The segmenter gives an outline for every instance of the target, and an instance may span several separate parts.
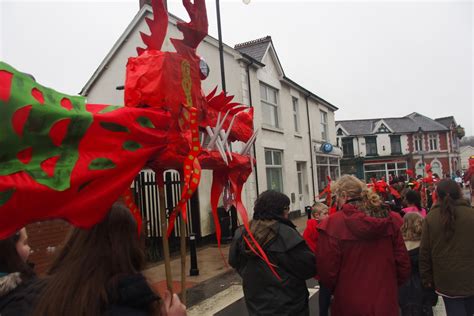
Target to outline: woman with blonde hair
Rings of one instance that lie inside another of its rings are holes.
[[[334,189],[338,211],[320,224],[319,231],[318,247],[316,251],[319,275],[322,283],[330,289],[335,297],[330,311],[333,316],[344,315],[363,316],[374,315],[399,316],[398,301],[398,287],[406,281],[410,274],[410,264],[408,254],[400,230],[402,221],[399,215],[388,210],[383,204],[379,196],[358,179],[352,176],[344,175],[336,183]]]

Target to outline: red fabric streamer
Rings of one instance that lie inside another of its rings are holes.
[[[137,224],[138,237],[139,235],[140,237],[142,226],[142,218],[140,212],[140,211],[134,200],[134,198],[132,194],[132,190],[129,188],[123,193],[122,198],[125,204],[130,210]]]
[[[320,193],[318,197],[319,199],[326,195],[326,206],[327,204],[330,209],[332,205],[332,198],[331,185],[332,181],[330,177],[331,176],[327,176],[328,183],[327,184],[323,191]]]

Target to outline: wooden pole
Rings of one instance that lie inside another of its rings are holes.
[[[181,261],[181,299],[183,304],[186,305],[186,224],[182,215],[181,213],[180,218],[180,239]]]
[[[167,236],[167,231],[168,227],[167,223],[166,214],[165,198],[164,189],[164,184],[159,187],[159,196],[160,216],[162,239],[164,258],[165,268],[167,287],[171,294],[173,290],[170,260],[170,253],[169,244]],[[157,174],[157,178],[159,176],[164,176],[161,174]]]

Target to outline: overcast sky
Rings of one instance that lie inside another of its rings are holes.
[[[467,135],[474,135],[473,72],[473,22],[474,6],[471,1],[340,1],[252,0],[248,6],[241,1],[221,0],[221,12],[224,42],[230,45],[270,35],[286,75],[301,85],[338,107],[336,120],[348,119],[403,116],[415,111],[433,118],[454,115],[457,122],[466,128]],[[137,12],[139,0],[105,1],[44,1],[0,0],[0,59],[20,70],[33,74],[40,83],[70,94],[77,94],[82,88]],[[215,1],[208,1],[209,34],[217,37]],[[179,1],[168,0],[170,11],[181,18],[188,19]]]

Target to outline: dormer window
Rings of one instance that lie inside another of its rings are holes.
[[[390,133],[390,130],[383,124],[381,124],[381,125],[377,131],[377,133]]]

